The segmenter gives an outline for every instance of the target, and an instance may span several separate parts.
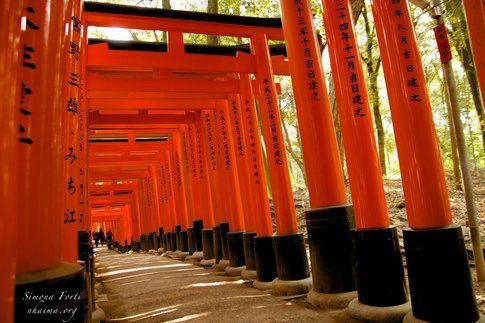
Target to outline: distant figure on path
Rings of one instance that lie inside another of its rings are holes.
[[[108,248],[110,251],[112,244],[112,233],[111,229],[108,229],[108,232],[106,233],[107,241]]]
[[[103,246],[105,242],[105,235],[102,229],[103,228],[100,228],[98,234],[101,244],[101,246]]]
[[[94,232],[93,235],[95,243],[95,246],[98,247],[99,245],[99,234],[98,232]]]

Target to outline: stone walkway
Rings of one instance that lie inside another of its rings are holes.
[[[189,263],[160,256],[144,254],[120,254],[99,247],[96,251],[96,279],[101,285],[101,295],[106,294],[108,300],[97,304],[106,312],[106,322],[252,322],[335,322],[332,317],[338,317],[342,323],[341,312],[328,313],[311,307],[301,298],[276,297],[267,292],[252,288],[251,283],[229,277]]]

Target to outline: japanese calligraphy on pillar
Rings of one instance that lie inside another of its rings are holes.
[[[267,108],[267,115],[269,122],[271,133],[271,139],[273,154],[275,159],[274,162],[277,165],[282,165],[282,156],[281,149],[284,149],[284,144],[279,142],[281,137],[278,135],[278,131],[279,123],[278,125],[279,118],[277,118],[277,111],[274,111],[277,107],[276,103],[273,98],[276,98],[276,93],[274,93],[270,85],[270,79],[266,78],[262,80],[264,85],[263,90],[263,97],[264,103]]]
[[[414,39],[414,32],[411,20],[409,14],[407,1],[403,0],[386,0],[391,3],[393,12],[391,21],[393,22],[394,31],[398,34],[398,44],[400,51],[399,60],[406,71],[406,90],[408,94],[408,101],[417,106],[421,106],[425,96],[425,84],[418,83],[419,75],[418,77],[419,68],[416,62],[420,62],[419,52],[416,47],[416,43]]]
[[[363,105],[364,105],[362,93],[361,93],[364,89],[359,88],[361,87],[363,75],[359,75],[360,68],[355,65],[360,63],[357,59],[357,55],[359,55],[353,33],[350,30],[352,22],[351,18],[351,14],[349,11],[345,1],[341,0],[334,0],[332,4],[334,17],[337,17],[338,29],[340,33],[340,43],[336,45],[340,48],[341,56],[346,60],[346,73],[348,78],[348,82],[352,99],[352,105],[354,117],[365,117],[366,115],[363,110]]]
[[[177,182],[178,186],[182,186],[182,178],[180,161],[180,157],[178,149],[174,151],[174,159],[175,163],[176,173]]]
[[[169,164],[168,158],[165,164],[165,169],[167,176],[167,184],[168,198],[171,199],[173,195],[172,188],[172,181],[170,169],[168,162]],[[169,201],[168,199],[167,202]]]
[[[183,155],[184,159],[185,169],[187,176],[190,176],[190,168],[188,156],[187,141],[187,131],[182,131],[182,141]]]
[[[80,20],[78,16],[80,9],[78,0],[74,3],[72,9],[72,15],[68,22],[69,26],[68,41],[65,47],[66,67],[66,79],[64,99],[63,134],[64,145],[63,145],[65,152],[64,159],[66,199],[65,203],[66,207],[64,214],[64,224],[78,221],[82,223],[85,215],[80,210],[84,203],[84,187],[80,183],[80,177],[84,174],[84,170],[80,165],[79,160],[76,156],[82,152],[78,143],[82,139],[79,135],[80,116],[84,111],[81,103],[80,92],[81,81],[80,83],[81,63],[79,59],[81,52],[81,42],[82,38]]]
[[[198,177],[197,172],[197,166],[196,153],[194,145],[195,138],[194,129],[194,128],[191,124],[189,127],[188,134],[189,138],[188,138],[191,161],[192,176],[196,178]]]
[[[216,153],[215,145],[214,140],[214,136],[212,127],[211,116],[209,112],[204,115],[204,118],[206,123],[207,135],[208,139],[209,151],[211,170],[215,171],[217,170]]]
[[[309,38],[308,40],[309,34],[308,22],[304,19],[306,7],[303,5],[302,0],[293,0],[294,9],[296,14],[296,19],[295,23],[299,29],[299,42],[302,47],[303,52],[305,60],[306,73],[307,83],[308,90],[310,91],[312,100],[319,101],[321,97],[320,93],[321,89],[318,82],[319,82],[316,78],[315,69],[315,65],[319,63],[316,61],[320,58],[316,57],[313,57],[311,51],[310,47],[308,45],[311,40]]]
[[[218,117],[220,129],[220,133],[222,141],[223,156],[225,161],[225,170],[231,171],[230,170],[232,169],[232,165],[230,157],[229,146],[227,130],[227,126],[226,117],[224,111],[224,109],[220,109],[218,113],[219,113]]]
[[[248,98],[244,102],[244,107],[245,105],[244,111],[247,125],[249,142],[250,150],[251,155],[249,159],[251,163],[250,167],[252,167],[252,171],[251,171],[254,183],[259,185],[261,182],[260,173],[257,156],[255,136],[259,136],[259,133],[257,131],[257,127],[256,122],[253,118],[253,108]]]
[[[196,124],[195,127],[196,142],[197,152],[198,174],[200,180],[204,180],[204,171],[203,162],[202,157],[203,159],[202,152],[201,140],[200,129],[199,124]]]
[[[33,139],[31,136],[30,124],[33,112],[35,112],[35,104],[36,94],[33,85],[36,75],[37,65],[39,60],[34,41],[36,40],[36,36],[40,37],[43,29],[42,21],[42,17],[38,17],[37,13],[37,9],[35,5],[29,5],[32,3],[27,1],[24,14],[26,23],[25,24],[26,31],[21,44],[21,51],[22,55],[21,59],[22,63],[22,76],[20,93],[19,122],[19,137],[18,139],[20,143],[29,145],[33,144]]]
[[[241,122],[237,105],[235,100],[232,100],[231,103],[232,117],[233,117],[235,129],[234,129],[236,136],[237,150],[237,154],[241,157],[245,156],[244,155],[244,147],[241,128]]]

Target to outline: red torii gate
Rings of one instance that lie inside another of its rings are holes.
[[[95,161],[94,167],[110,172],[121,170],[147,172],[139,178],[138,196],[123,201],[143,201],[144,212],[152,216],[158,211],[154,202],[158,162],[162,168],[161,188],[172,197],[169,212],[175,226],[177,220],[171,192],[177,169],[182,170],[191,186],[185,188],[192,221],[197,210],[194,203],[213,193],[214,218],[228,222],[232,230],[222,242],[234,273],[241,267],[241,252],[242,232],[254,223],[259,237],[254,238],[257,275],[260,282],[271,281],[271,256],[274,244],[278,275],[273,287],[279,293],[307,292],[310,287],[309,271],[302,239],[297,230],[276,96],[277,90],[273,73],[291,74],[293,78],[312,208],[307,214],[308,223],[338,216],[345,243],[349,242],[346,200],[312,21],[308,1],[282,2],[283,29],[276,20],[244,18],[237,23],[229,16],[92,4],[86,4],[84,15],[78,0],[41,3],[27,0],[24,8],[25,30],[20,30],[21,2],[6,1],[0,13],[5,29],[6,48],[12,49],[12,53],[1,52],[0,61],[13,68],[2,71],[1,93],[6,95],[8,107],[19,115],[1,110],[9,135],[1,149],[10,157],[2,161],[2,186],[14,183],[4,170],[14,170],[17,150],[20,169],[18,195],[30,197],[30,203],[18,203],[14,189],[0,197],[18,207],[19,229],[28,233],[29,241],[21,239],[17,254],[17,294],[34,285],[42,288],[42,280],[31,280],[30,274],[61,269],[71,275],[55,277],[58,285],[82,288],[82,268],[75,263],[76,229],[89,230],[87,131],[88,116],[94,122],[92,130],[121,135],[123,128],[151,131],[170,124],[172,138],[181,137],[180,149],[171,147],[158,159],[147,161],[146,157],[122,155],[125,165],[111,157]],[[460,228],[453,225],[421,64],[406,1],[375,0],[372,4],[390,99],[411,229],[404,231],[414,315],[421,320],[451,319],[473,321],[478,318]],[[338,101],[343,130],[356,213],[357,286],[361,303],[372,306],[398,305],[403,302],[402,265],[382,202],[376,201],[378,214],[366,213],[359,205],[373,202],[355,180],[365,169],[353,166],[359,161],[374,167],[365,180],[381,195],[372,140],[360,141],[368,153],[357,154],[347,138],[361,134],[372,137],[370,123],[351,124],[365,115],[365,91],[362,106],[345,102],[346,96],[343,90]],[[111,26],[168,31],[167,51],[145,53],[137,49],[111,50],[104,44],[87,45],[87,25]],[[240,149],[251,156],[258,173],[262,172],[253,98],[258,99],[274,197],[278,235],[273,237],[262,177],[253,191],[245,173],[252,160],[239,157]],[[240,47],[236,56],[212,55],[183,45],[183,31],[251,38],[250,51]],[[349,250],[328,257],[329,245],[315,234],[310,240],[315,285],[330,278],[327,273],[316,277],[322,259],[348,258],[336,268],[349,270]],[[145,80],[150,91],[141,91],[134,82],[125,86],[122,92],[101,83],[119,77]],[[287,40],[289,61],[271,57],[267,39]],[[7,322],[11,319],[12,269],[6,269],[6,296],[0,303]],[[240,195],[258,192],[248,197],[248,203],[259,206],[258,222],[244,211]],[[350,13],[348,0],[333,7],[325,0],[326,12],[339,11],[343,20]],[[371,240],[376,237],[389,242],[385,259],[370,257],[380,247]],[[332,65],[336,79],[345,72],[337,67],[343,59],[356,62],[334,50]],[[342,35],[341,21],[330,21],[327,16],[326,26],[329,37]],[[373,289],[384,271],[379,265],[390,265],[389,285]],[[350,283],[347,288],[328,291],[314,288],[315,294],[340,293],[353,289]],[[206,92],[198,93],[193,73],[209,78],[199,82]],[[355,36],[350,29],[345,40],[349,55]],[[362,88],[356,77],[339,85]],[[388,303],[379,305],[386,290],[393,294]],[[446,289],[440,288],[443,279],[455,278]],[[24,319],[22,304],[17,303],[18,319]],[[74,126],[73,133],[60,130],[59,125]],[[408,76],[415,78],[412,88],[404,86]],[[248,128],[238,128],[239,117]],[[7,222],[6,232],[17,230]],[[256,75],[255,82],[248,82],[250,73]],[[181,80],[184,74],[190,74],[186,84]],[[32,217],[33,204],[40,211]],[[364,276],[365,272],[374,273],[369,279]],[[344,108],[353,111],[353,120]],[[64,190],[57,187],[58,183],[66,184]],[[98,83],[89,88],[91,79]],[[70,28],[64,33],[66,22]],[[61,52],[64,59],[56,59]]]

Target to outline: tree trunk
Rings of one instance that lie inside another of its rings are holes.
[[[460,170],[459,159],[457,150],[457,146],[456,135],[451,106],[448,88],[445,83],[443,86],[443,90],[445,98],[445,102],[447,107],[447,115],[449,128],[451,147],[452,160],[453,164],[454,184],[454,189],[462,191],[462,182]]]
[[[464,70],[470,87],[475,108],[480,125],[482,144],[485,151],[485,111],[481,101],[480,92],[473,59],[469,37],[466,25],[466,20],[463,7],[460,0],[453,0],[446,3],[446,10],[454,15],[454,19],[450,19],[450,22],[452,30],[451,35],[453,40],[453,44],[458,53],[461,64]],[[463,45],[460,46],[461,42],[458,38],[459,35],[463,37]]]
[[[170,0],[163,0],[162,3],[162,9],[171,9],[171,5]],[[163,30],[161,40],[162,43],[166,43],[167,41],[167,32]],[[155,34],[155,31],[154,32]]]
[[[365,62],[370,81],[369,92],[368,90],[370,105],[371,105],[376,129],[379,158],[381,170],[383,175],[387,175],[387,167],[385,151],[385,135],[380,108],[380,99],[377,79],[379,70],[381,65],[381,57],[374,58],[373,53],[373,49],[376,44],[376,36],[373,28],[371,28],[366,9],[365,6],[362,11],[362,15],[364,19],[365,31],[367,36],[366,49],[367,56],[362,56],[363,61]]]
[[[293,148],[290,136],[288,130],[286,122],[285,113],[282,110],[281,113],[282,124],[286,141],[286,149],[299,168],[303,176],[303,178],[306,178],[304,164],[303,159],[296,152]]]
[[[207,12],[209,13],[213,13],[217,14],[218,12],[218,0],[207,0]],[[219,44],[219,40],[218,36],[211,35],[207,35],[207,44],[210,45],[217,45]]]

